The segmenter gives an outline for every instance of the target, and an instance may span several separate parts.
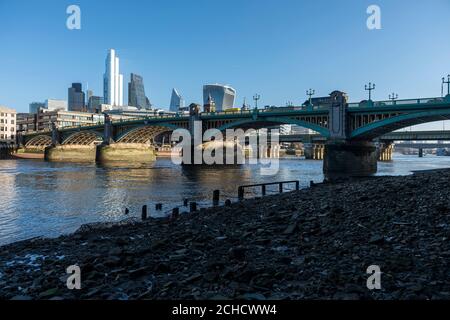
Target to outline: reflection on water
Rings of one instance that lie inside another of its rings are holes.
[[[0,161],[0,244],[2,244],[37,236],[54,236],[75,231],[81,224],[100,221],[114,221],[123,219],[125,208],[130,208],[130,216],[139,217],[142,205],[147,204],[154,215],[161,215],[177,206],[181,206],[184,197],[199,202],[202,207],[211,205],[212,190],[221,190],[222,199],[237,199],[237,189],[238,185],[299,179],[302,186],[307,186],[311,180],[318,182],[323,181],[322,162],[305,160],[280,160],[280,171],[274,176],[261,176],[260,167],[255,165],[246,165],[239,167],[206,167],[194,168],[175,165],[168,159],[160,159],[155,163],[130,168],[124,164],[101,166],[93,164],[66,164],[27,160],[8,160]],[[431,157],[397,156],[392,163],[379,163],[379,175],[404,175],[416,170],[450,167],[450,157]],[[163,213],[156,214],[154,210],[155,203],[164,203]]]

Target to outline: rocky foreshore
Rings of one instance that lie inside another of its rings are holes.
[[[228,207],[205,209],[173,219],[150,219],[145,222],[125,223],[100,227],[84,227],[75,234],[54,239],[34,239],[0,247],[0,299],[291,299],[450,299],[450,170],[419,173],[405,177],[377,177],[336,184],[322,184],[304,190],[240,202]],[[66,268],[77,264],[81,269],[81,290],[69,290],[66,285]],[[381,290],[368,290],[367,285],[367,267],[377,264],[381,270]]]

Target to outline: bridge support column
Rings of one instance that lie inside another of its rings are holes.
[[[154,162],[156,159],[156,152],[154,147],[149,144],[131,143],[111,143],[109,144],[103,144],[98,146],[96,150],[96,161],[100,163],[120,162],[127,163],[145,163]]]
[[[375,146],[372,142],[364,141],[344,141],[334,140],[328,142],[325,146],[325,153],[323,169],[326,179],[331,181],[351,177],[368,176],[377,173],[377,150]]]
[[[44,155],[45,160],[53,162],[95,162],[96,156],[96,149],[95,145],[58,145],[54,146],[50,146],[45,148]]]
[[[423,148],[420,148],[418,153],[419,157],[420,158],[424,157],[424,152]]]
[[[314,159],[314,145],[310,143],[305,143],[303,149],[304,147],[304,153],[305,159],[311,160]]]
[[[378,160],[383,162],[387,162],[392,161],[393,149],[393,144],[391,143],[382,143],[379,145],[378,154]]]

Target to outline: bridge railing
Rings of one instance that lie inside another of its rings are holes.
[[[396,106],[409,105],[420,104],[418,105],[426,104],[441,103],[445,100],[444,99],[440,97],[434,97],[430,98],[407,99],[398,100],[394,100],[374,101],[372,102],[368,101],[364,101],[359,103],[349,103],[348,106],[350,108],[364,107],[368,107],[372,106],[375,107]]]

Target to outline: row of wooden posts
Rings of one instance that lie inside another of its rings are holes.
[[[267,186],[274,185],[279,185],[279,190],[278,188],[279,193],[284,193],[284,184],[295,184],[295,190],[299,190],[300,186],[299,181],[285,181],[281,182],[277,182],[257,184],[240,186],[238,189],[238,197],[239,201],[244,200],[245,193],[245,189],[248,188],[261,187],[262,196],[266,196],[267,192]],[[192,213],[198,211],[198,203],[194,201],[189,202],[189,199],[183,199],[183,207],[189,207],[189,212]],[[220,190],[214,190],[212,198],[213,206],[218,206],[220,202]],[[142,212],[141,216],[142,220],[148,220],[148,206],[145,204],[142,208]],[[171,217],[175,218],[178,217],[180,213],[180,207],[176,207],[172,209]],[[155,206],[155,211],[163,211],[163,204],[158,202]],[[231,206],[232,203],[230,199],[225,200],[225,206]],[[125,211],[125,215],[129,213],[128,207]],[[315,184],[311,181],[310,185],[312,186]]]

